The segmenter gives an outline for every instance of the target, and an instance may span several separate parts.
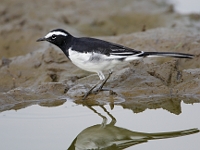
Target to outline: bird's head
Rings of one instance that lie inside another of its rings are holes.
[[[37,42],[42,41],[47,41],[57,46],[62,49],[66,49],[65,48],[71,41],[73,37],[73,36],[66,31],[62,29],[56,29],[54,30],[53,30],[48,33],[43,37],[38,39]]]

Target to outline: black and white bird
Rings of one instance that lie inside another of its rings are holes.
[[[183,58],[187,58],[192,59],[195,55],[181,53],[169,52],[147,52],[135,50],[121,45],[98,39],[87,37],[80,37],[80,38],[72,36],[71,34],[66,31],[62,29],[56,29],[51,31],[42,38],[41,38],[36,41],[47,41],[59,47],[69,59],[74,64],[78,67],[84,70],[91,72],[96,72],[101,80],[95,85],[85,94],[84,99],[93,91],[98,84],[100,84],[100,85],[97,91],[100,91],[109,78],[112,73],[112,69],[116,66],[121,63],[130,61],[147,57],[168,57]],[[105,78],[104,74],[101,72],[104,70],[109,70],[109,74],[107,78]]]
[[[106,116],[98,112],[91,106],[86,106],[90,109],[96,114],[102,118],[103,122],[100,124],[98,124],[88,127],[79,133],[77,136],[73,141],[68,149],[69,150],[123,150],[134,145],[145,143],[151,140],[155,140],[171,138],[179,137],[188,135],[198,133],[200,132],[197,128],[190,129],[178,131],[162,132],[153,133],[149,133],[134,131],[124,128],[115,125],[117,121],[115,117],[109,112],[107,110],[103,105],[100,106],[104,111],[111,119],[110,123],[106,124],[108,120]]]

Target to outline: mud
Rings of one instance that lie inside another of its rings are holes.
[[[35,41],[49,31],[55,28],[62,28],[77,36],[93,36],[105,40],[121,44],[138,50],[151,51],[159,51],[180,52],[194,54],[195,58],[191,60],[186,59],[162,58],[137,60],[117,67],[105,87],[113,90],[113,92],[106,91],[90,95],[87,100],[92,104],[108,102],[111,103],[119,103],[126,107],[132,106],[129,103],[134,103],[134,108],[138,102],[140,106],[144,106],[143,101],[146,107],[133,111],[140,111],[150,107],[156,103],[161,103],[172,98],[177,99],[191,99],[190,103],[199,102],[198,99],[200,92],[199,68],[200,64],[199,56],[200,41],[199,26],[200,20],[197,15],[193,14],[187,16],[178,14],[173,11],[173,6],[167,3],[163,0],[137,1],[129,0],[125,2],[110,0],[112,1],[80,1],[65,0],[53,1],[33,1],[11,0],[1,2],[0,11],[0,21],[1,25],[0,32],[0,111],[14,108],[21,103],[29,104],[47,102],[47,105],[55,102],[62,103],[64,99],[76,101],[78,103],[83,103],[82,96],[87,90],[99,80],[97,75],[83,71],[72,64],[58,48],[46,43],[36,43]],[[151,97],[156,97],[152,101]],[[105,72],[106,76],[109,73]],[[178,114],[180,110],[176,112]]]

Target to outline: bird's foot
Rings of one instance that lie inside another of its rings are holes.
[[[87,91],[89,92],[85,93],[84,97],[81,99],[84,100],[89,96],[87,95],[91,94],[91,91]]]
[[[98,89],[92,92],[95,94],[97,94],[101,91],[110,91],[108,92],[112,95],[116,94],[113,90],[106,88],[102,88]]]
[[[91,94],[97,94],[102,91],[108,91],[110,95],[117,95],[117,93],[110,89],[106,88],[100,88],[102,89],[92,90],[94,91],[90,90],[86,93],[85,94],[82,100],[84,100]]]

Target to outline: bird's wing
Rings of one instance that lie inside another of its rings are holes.
[[[117,57],[115,58],[123,57],[127,57],[133,55],[141,54],[141,51],[138,51],[121,45],[105,41],[99,39],[83,37],[84,38],[77,38],[76,43],[74,45],[73,49],[76,49],[77,51],[85,53],[86,52],[91,52],[103,54],[108,56]]]
[[[110,54],[112,55],[125,56],[136,55],[141,53],[141,51],[139,51],[123,46],[118,44],[112,43],[110,43],[110,50],[111,50]]]

